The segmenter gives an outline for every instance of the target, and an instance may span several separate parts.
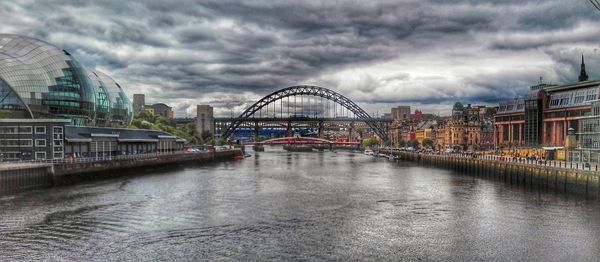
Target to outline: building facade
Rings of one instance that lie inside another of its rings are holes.
[[[391,116],[393,121],[405,121],[410,119],[411,115],[411,107],[409,106],[398,106],[391,109]]]
[[[475,150],[488,149],[493,147],[491,141],[493,137],[493,125],[492,119],[495,109],[483,106],[471,106],[471,103],[466,106],[458,102],[453,105],[451,118],[438,128],[435,141],[436,149],[441,150],[449,148],[461,150]]]
[[[208,105],[197,105],[197,109],[196,126],[197,132],[202,135],[203,133],[208,132],[212,135],[214,135],[215,131],[214,120],[214,110],[212,106]]]
[[[145,102],[145,94],[133,94],[133,106],[134,114],[138,114],[142,112],[144,110]]]
[[[583,58],[579,77],[580,82],[562,85],[539,84],[531,87],[529,93],[523,97],[509,101],[500,103],[495,119],[496,131],[496,141],[500,146],[533,147],[541,146],[552,147],[563,147],[569,128],[579,130],[579,121],[591,115],[591,103],[598,99],[600,90],[600,80],[588,81]]]
[[[0,119],[0,161],[29,160],[62,159],[64,156],[64,136],[65,124],[71,121],[64,119]]]
[[[173,112],[171,107],[163,103],[158,103],[148,106],[144,106],[147,108],[152,108],[153,114],[156,115],[164,117],[169,119],[173,119]]]

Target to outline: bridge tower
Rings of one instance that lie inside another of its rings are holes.
[[[288,120],[287,123],[287,133],[286,131],[287,137],[292,137],[293,135],[292,124],[290,120]]]
[[[260,128],[259,121],[254,121],[254,142],[259,142],[260,140]]]
[[[318,137],[321,139],[325,138],[324,137],[324,123],[323,121],[319,121],[318,128]]]
[[[210,132],[211,136],[215,134],[214,115],[214,111],[212,106],[208,105],[197,105],[197,109],[196,128],[197,132],[201,135],[205,132]]]

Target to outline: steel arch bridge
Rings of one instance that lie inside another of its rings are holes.
[[[267,112],[270,105],[280,100],[294,96],[310,96],[323,98],[341,106],[354,114],[354,117],[350,120],[364,122],[376,135],[386,142],[389,141],[387,130],[378,119],[372,117],[355,103],[344,96],[336,92],[329,89],[317,86],[307,85],[299,85],[285,88],[274,92],[264,97],[248,108],[236,118],[233,118],[229,125],[221,133],[221,138],[225,139],[231,136],[236,129],[244,122],[253,120],[256,113],[267,107]],[[298,121],[297,117],[288,119],[292,121]]]

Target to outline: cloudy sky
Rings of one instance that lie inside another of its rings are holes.
[[[218,0],[213,1],[117,0],[10,0],[0,2],[0,31],[36,37],[67,49],[85,65],[108,73],[127,89],[130,96],[134,93],[146,93],[147,102],[164,102],[173,106],[177,117],[195,113],[195,105],[207,103],[216,106],[218,114],[240,113],[244,108],[268,93],[284,87],[300,84],[315,84],[335,90],[355,101],[370,113],[388,111],[391,106],[403,104],[412,105],[426,112],[448,114],[448,108],[455,102],[491,105],[521,95],[542,76],[547,83],[569,83],[577,80],[581,53],[585,54],[588,74],[593,78],[600,78],[600,12],[587,0],[483,0],[301,1],[240,1]]]

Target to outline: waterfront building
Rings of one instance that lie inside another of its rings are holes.
[[[600,163],[600,100],[596,100],[591,103],[591,111],[589,116],[586,116],[580,119],[578,125],[578,131],[572,128],[567,132],[575,133],[576,139],[575,145],[565,145],[569,151],[569,160],[574,161]],[[569,133],[567,137],[573,137]]]
[[[67,119],[18,119],[2,118],[0,121],[0,161],[15,160],[27,160],[62,159],[64,156],[64,133],[65,125],[71,121]]]
[[[155,130],[125,129],[91,127],[65,126],[65,150],[66,158],[97,157],[108,157],[124,155],[152,154],[156,153],[163,154],[182,150],[186,141],[178,137],[163,131]]]
[[[91,73],[85,68],[68,52],[48,43],[37,39],[11,34],[0,34],[0,94],[3,98],[0,102],[0,114],[2,118],[39,119],[68,119],[71,125],[82,126],[109,126],[117,124],[111,121],[111,111],[114,107],[110,98],[111,94],[122,92],[122,88],[112,89],[113,80],[106,84],[107,89],[103,88],[88,77]],[[129,126],[131,118],[126,118],[119,122],[119,126]],[[118,115],[130,115],[129,111]],[[133,110],[126,106],[126,110]]]
[[[105,127],[125,127],[129,126],[133,118],[133,108],[131,102],[122,87],[111,77],[106,74],[99,71],[90,71],[89,75],[96,94],[96,126]]]
[[[133,107],[123,88],[113,79],[105,73],[86,69],[67,51],[40,40],[22,36],[6,34],[0,34],[0,161],[58,159],[84,157],[114,156],[154,152],[159,153],[181,150],[185,141],[166,132],[151,130],[126,129],[131,123],[133,116]],[[172,117],[172,111],[163,110],[160,112]]]
[[[139,114],[139,113],[143,112],[145,105],[145,94],[133,94],[133,109],[135,114]]]
[[[539,84],[531,87],[529,93],[523,97],[500,103],[495,119],[496,133],[496,142],[500,145],[533,147],[537,146],[556,147],[564,147],[565,141],[569,127],[578,130],[579,120],[591,115],[591,102],[598,99],[600,90],[600,80],[588,80],[584,61],[582,56],[581,69],[578,82],[562,85]]]
[[[434,134],[433,129],[429,128],[424,128],[426,129],[420,129],[415,131],[415,140],[419,143],[417,144],[422,145],[424,140],[426,139],[430,139],[433,140],[434,138]]]
[[[442,125],[438,128],[435,141],[436,149],[441,150],[448,148],[463,150],[473,150],[488,149],[493,147],[493,124],[491,117],[496,109],[483,106],[472,106],[469,104],[465,107],[462,103],[458,102],[453,105],[451,117]]]

